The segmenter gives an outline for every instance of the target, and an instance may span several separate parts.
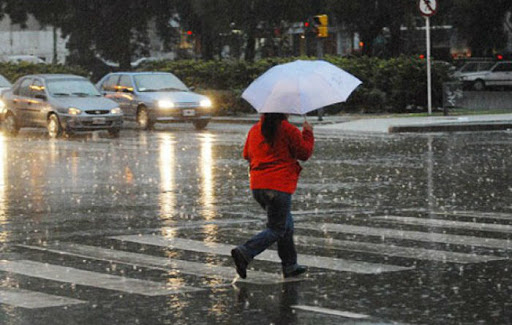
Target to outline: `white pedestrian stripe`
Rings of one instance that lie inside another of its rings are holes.
[[[386,238],[406,240],[411,240],[423,242],[441,243],[458,245],[484,247],[487,248],[508,250],[512,249],[512,241],[504,239],[489,238],[460,235],[446,234],[415,231],[409,231],[396,229],[375,227],[357,226],[345,224],[323,223],[296,223],[295,229],[313,230],[336,233],[350,234],[370,236],[377,236],[382,238]]]
[[[87,303],[86,301],[53,295],[32,291],[15,288],[10,288],[2,287],[0,290],[0,303],[22,308],[31,309],[66,306]]]
[[[401,224],[414,225],[441,227],[446,228],[483,231],[493,232],[508,233],[512,233],[512,225],[500,224],[481,223],[471,222],[466,222],[447,220],[440,219],[418,218],[411,217],[389,216],[379,216],[372,219],[396,222]]]
[[[313,312],[318,313],[336,316],[338,316],[346,318],[357,319],[365,319],[370,318],[370,316],[363,314],[350,312],[348,311],[341,311],[330,309],[320,307],[303,305],[292,305],[291,307],[294,309]]]
[[[413,212],[422,213],[427,215],[432,214],[432,215],[449,216],[469,217],[474,218],[480,218],[502,220],[512,220],[512,213],[495,212],[473,211],[462,210],[444,211],[430,211],[426,209],[422,208],[418,209],[419,208],[406,208],[404,209],[400,209],[400,211],[405,212]]]
[[[401,271],[414,269],[414,267],[407,267],[392,265],[372,263],[319,256],[299,254],[299,263],[309,267],[365,274],[376,274],[380,273]],[[171,249],[179,249],[191,251],[229,256],[231,250],[234,246],[230,245],[179,238],[170,238],[154,235],[129,235],[111,237],[118,240],[163,247],[167,247]],[[276,251],[271,250],[267,250],[257,256],[257,260],[261,260],[280,263],[281,261]]]
[[[475,211],[461,211],[455,210],[457,211],[439,211],[433,212],[433,214],[445,216],[457,216],[477,218],[483,218],[501,220],[512,220],[512,214],[508,213],[481,212]]]
[[[409,247],[384,244],[369,243],[349,241],[326,238],[320,238],[304,236],[295,236],[296,242],[298,244],[311,247],[319,247],[327,249],[334,249],[377,254],[389,256],[402,257],[414,259],[464,264],[473,263],[479,263],[500,260],[504,260],[505,258],[495,256],[471,254],[437,250]]]
[[[0,271],[15,273],[32,277],[74,284],[124,292],[149,296],[167,295],[188,292],[200,291],[202,289],[175,284],[169,284],[105,274],[44,263],[36,262],[25,260],[14,261],[0,260]]]
[[[44,246],[16,245],[19,247],[30,249],[57,253],[63,255],[75,256],[98,260],[115,262],[168,271],[171,270],[176,270],[181,273],[199,276],[205,276],[219,278],[231,281],[236,277],[236,270],[232,267],[228,267],[176,259],[129,252],[104,248],[95,246],[91,246],[61,242],[57,244],[51,244]],[[275,273],[271,273],[248,270],[248,279],[238,279],[239,281],[257,284],[271,284],[295,281],[298,279],[286,280],[281,276]]]

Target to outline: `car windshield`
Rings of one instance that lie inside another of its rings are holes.
[[[101,96],[99,92],[94,85],[90,82],[86,80],[80,79],[59,79],[57,80],[49,80],[47,83],[48,91],[50,96],[57,97],[71,96],[80,97],[88,97],[92,96],[97,97]]]
[[[145,74],[135,75],[134,78],[137,90],[141,92],[150,92],[173,91],[189,91],[185,84],[174,75],[169,73],[170,74]]]
[[[0,75],[0,87],[11,87],[11,83],[4,77]]]

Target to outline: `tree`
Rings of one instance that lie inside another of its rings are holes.
[[[275,37],[275,31],[286,25],[286,22],[291,22],[304,21],[309,16],[324,13],[325,7],[323,0],[282,0],[278,1],[272,0],[250,0],[246,1],[230,0],[230,4],[231,16],[237,28],[243,30],[246,38],[245,59],[251,62],[255,56],[256,38],[260,37],[270,39]]]
[[[504,25],[507,12],[512,10],[512,4],[510,0],[495,0],[491,1],[483,0],[454,0],[453,21],[460,35],[467,39],[468,44],[472,51],[473,56],[488,56],[493,55],[495,51],[503,49],[506,42],[506,37],[504,29]]]
[[[193,0],[187,1],[177,0],[175,3],[176,10],[179,16],[182,27],[192,31],[199,37],[201,54],[202,58],[207,60],[215,58],[215,54],[220,53],[221,47],[221,42],[220,35],[227,33],[230,27],[230,13],[228,0]]]
[[[402,50],[402,43],[400,35],[402,25],[411,26],[411,18],[416,9],[416,2],[408,0],[370,0],[348,1],[328,0],[328,7],[332,12],[340,23],[344,24],[347,29],[352,33],[358,33],[363,44],[362,53],[369,56],[374,55],[374,42],[379,35],[382,35],[383,28],[388,27],[390,39],[388,43],[387,50],[391,56],[397,56]]]
[[[90,64],[96,54],[107,60],[118,62],[121,69],[130,69],[131,59],[135,56],[147,54],[149,41],[148,36],[148,24],[155,19],[159,23],[160,35],[170,37],[170,27],[162,23],[162,17],[170,17],[172,13],[169,1],[161,0],[157,1],[137,0],[112,0],[108,1],[96,0],[42,0],[38,1],[26,0],[0,0],[0,6],[4,12],[10,15],[14,23],[25,24],[28,14],[32,14],[40,23],[61,28],[64,36],[69,36],[68,48],[71,53],[71,59],[79,63]]]

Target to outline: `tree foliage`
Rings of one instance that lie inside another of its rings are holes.
[[[71,61],[82,64],[90,64],[97,54],[104,59],[119,63],[121,68],[129,69],[131,60],[135,56],[146,55],[149,42],[148,27],[151,22],[156,22],[162,37],[171,37],[169,25],[161,22],[169,18],[174,11],[168,1],[126,0],[112,0],[108,1],[96,0],[0,0],[2,11],[9,15],[14,23],[25,24],[28,14],[32,15],[42,24],[52,25],[62,29],[63,37],[69,37],[68,47],[71,53]]]
[[[508,0],[495,0],[491,1],[483,0],[453,0],[453,21],[459,32],[465,38],[466,38],[474,56],[483,56],[492,55],[495,50],[502,50],[506,41],[506,35],[504,31],[505,17],[505,13],[512,10],[512,1]]]
[[[156,25],[158,34],[167,46],[178,41],[179,31],[171,26],[170,19],[178,20],[183,28],[192,31],[198,40],[197,45],[203,59],[210,59],[221,56],[222,47],[232,35],[233,30],[240,31],[241,44],[245,59],[250,61],[254,59],[257,39],[265,39],[265,43],[260,44],[265,50],[262,56],[273,56],[288,55],[284,35],[291,23],[304,21],[309,16],[328,13],[332,27],[334,22],[344,26],[352,33],[358,33],[364,44],[363,54],[395,57],[405,51],[401,27],[414,28],[420,16],[418,12],[417,1],[405,0],[279,0],[153,0],[0,0],[0,16],[8,14],[14,23],[24,24],[29,14],[34,15],[41,24],[61,28],[64,36],[69,38],[70,62],[89,66],[98,60],[98,56],[103,59],[119,63],[121,68],[128,69],[133,58],[148,54],[149,35],[148,28]],[[439,22],[453,24],[462,36],[467,39],[475,55],[485,55],[504,46],[503,26],[506,10],[512,10],[512,2],[508,0],[442,0],[439,4],[439,11],[432,19],[433,23]],[[378,48],[376,40],[382,37],[383,30],[387,32],[385,48]]]

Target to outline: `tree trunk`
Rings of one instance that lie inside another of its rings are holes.
[[[245,60],[250,62],[254,61],[255,55],[255,47],[256,41],[254,35],[254,33],[249,33],[248,31],[247,40],[245,51]]]

